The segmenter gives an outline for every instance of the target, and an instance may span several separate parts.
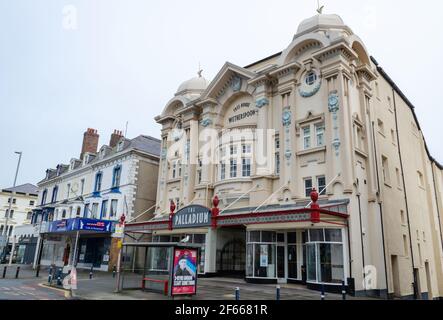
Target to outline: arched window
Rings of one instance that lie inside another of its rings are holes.
[[[53,190],[52,195],[51,203],[55,203],[57,201],[58,187],[59,186],[54,186]]]
[[[44,205],[46,202],[47,194],[47,190],[46,188],[43,192],[42,196],[41,205]]]

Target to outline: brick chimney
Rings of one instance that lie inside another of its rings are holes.
[[[113,148],[117,145],[119,141],[123,136],[122,131],[114,130],[114,132],[111,136],[109,144],[110,147]]]
[[[83,160],[83,158],[85,153],[97,153],[98,144],[99,140],[99,136],[97,132],[97,130],[89,128],[88,128],[84,135],[81,154],[79,158]]]

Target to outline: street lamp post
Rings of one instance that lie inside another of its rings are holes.
[[[13,198],[14,194],[14,190],[16,186],[17,179],[21,161],[22,153],[23,152],[16,152],[14,153],[19,155],[19,157],[15,175],[14,182],[9,201],[9,208],[6,215],[5,220],[5,228],[4,226],[3,234],[6,240],[8,237],[7,230],[9,217],[11,213]],[[6,250],[8,241],[6,241],[6,245],[3,248],[3,250],[0,261],[3,261],[4,257],[6,254]]]

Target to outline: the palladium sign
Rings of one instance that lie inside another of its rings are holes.
[[[203,206],[193,205],[194,206],[189,206],[182,209],[174,214],[173,221],[173,229],[187,228],[202,227],[206,227],[211,225],[211,210]]]

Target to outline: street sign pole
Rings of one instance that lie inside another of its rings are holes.
[[[11,211],[14,193],[14,188],[15,190],[18,175],[21,161],[22,153],[23,152],[14,152],[19,155],[19,158],[16,170],[13,187],[10,198],[9,199],[9,208],[6,215],[5,220],[5,226],[3,232],[4,237],[5,235],[3,250],[1,250],[0,260],[0,264],[3,260],[5,255],[6,255],[6,251],[8,240],[8,235],[7,231],[9,216],[11,215]]]
[[[121,237],[118,241],[118,250],[117,269],[117,273],[116,288],[115,292],[117,293],[121,291],[121,256],[123,244],[124,235],[125,221],[126,218],[124,214],[123,214],[120,219],[120,223],[119,223],[121,230]]]

